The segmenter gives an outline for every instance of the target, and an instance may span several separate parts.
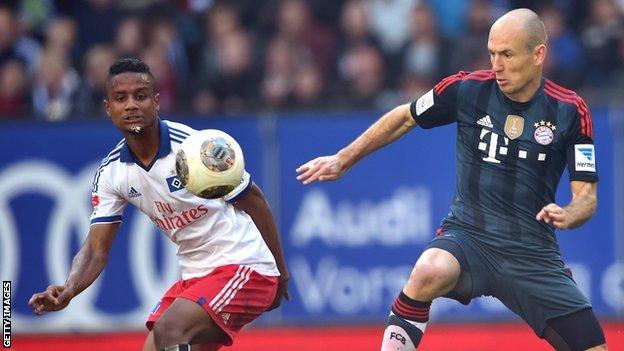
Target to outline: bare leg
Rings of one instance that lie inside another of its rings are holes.
[[[201,306],[194,302],[181,298],[177,298],[167,310],[163,314],[155,324],[153,331],[156,350],[161,350],[168,346],[182,344],[219,343],[226,335],[205,310]]]
[[[407,283],[393,305],[383,339],[381,349],[383,351],[413,351],[418,345],[424,332],[429,316],[429,306],[434,298],[442,296],[451,291],[458,281],[462,269],[457,259],[450,252],[437,248],[431,248],[423,252],[414,267]]]
[[[461,271],[460,265],[456,258],[449,252],[438,248],[430,248],[422,254],[416,263],[411,273],[410,277],[403,290],[406,295],[415,300],[422,301],[431,301],[435,298],[445,295],[456,285]]]
[[[150,332],[147,337],[143,346],[142,351],[157,351],[154,342],[154,338],[153,331],[150,331]]]
[[[600,345],[586,350],[587,351],[608,351],[607,345],[605,344]]]
[[[211,344],[206,343],[204,344],[195,344],[191,345],[191,351],[215,351],[219,349],[221,345],[217,343]],[[147,337],[144,345],[142,351],[157,351],[155,345],[153,332],[150,332]]]

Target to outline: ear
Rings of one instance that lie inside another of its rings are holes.
[[[535,65],[539,66],[543,65],[544,62],[546,57],[547,49],[546,45],[545,44],[541,44],[536,47],[535,52]]]
[[[107,116],[109,117],[111,116],[110,113],[110,106],[109,101],[105,98],[103,101],[105,111]]]
[[[155,108],[158,113],[160,107],[159,100],[159,95],[160,97],[159,93],[155,93],[154,96],[154,98]]]

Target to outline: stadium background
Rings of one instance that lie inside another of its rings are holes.
[[[157,78],[163,118],[187,123],[196,128],[220,128],[234,135],[243,145],[251,174],[264,189],[278,217],[291,275],[292,301],[267,314],[240,335],[232,350],[376,350],[390,303],[402,285],[415,259],[447,211],[454,188],[454,127],[426,131],[418,130],[360,163],[341,182],[303,187],[294,180],[295,168],[312,157],[333,152],[364,130],[384,110],[419,96],[444,76],[457,71],[488,68],[486,45],[488,27],[499,14],[513,7],[527,6],[537,11],[546,23],[551,42],[546,76],[580,92],[592,109],[601,178],[598,213],[584,228],[558,235],[563,254],[606,328],[609,345],[613,350],[624,349],[624,135],[623,80],[624,64],[624,1],[384,0],[193,1],[107,0],[75,1],[28,0],[0,2],[0,167],[0,278],[13,281],[12,312],[13,350],[136,350],[142,343],[145,334],[141,324],[166,287],[178,276],[173,249],[144,216],[128,208],[109,265],[97,283],[76,299],[66,311],[35,319],[25,304],[32,293],[51,283],[63,283],[72,257],[86,233],[90,211],[89,194],[93,173],[102,158],[120,138],[102,112],[103,83],[108,65],[118,56],[140,56],[148,62]],[[478,299],[466,307],[444,299],[434,302],[424,350],[548,350],[546,345],[494,299]],[[565,174],[558,198],[566,203],[570,196]]]

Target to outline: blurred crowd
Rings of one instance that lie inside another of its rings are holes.
[[[173,1],[153,0],[22,0],[0,2],[0,118],[26,118],[52,121],[103,117],[104,86],[108,67],[116,58],[124,56],[140,57],[148,63],[157,80],[162,114],[178,113],[204,115],[238,114],[275,111],[343,109],[385,109],[396,104],[413,100],[446,75],[462,70],[486,69],[490,67],[486,46],[489,27],[498,16],[511,8],[528,7],[537,11],[545,22],[549,36],[550,49],[545,76],[590,96],[590,102],[617,100],[624,85],[624,0],[538,0],[534,1],[484,0],[186,0]]]

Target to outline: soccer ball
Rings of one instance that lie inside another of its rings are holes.
[[[214,129],[208,129],[193,133],[182,142],[181,148],[176,155],[176,166],[177,176],[185,188],[195,195],[203,198],[214,199],[225,196],[237,187],[242,181],[244,173],[244,158],[241,148],[234,138],[222,131]]]

